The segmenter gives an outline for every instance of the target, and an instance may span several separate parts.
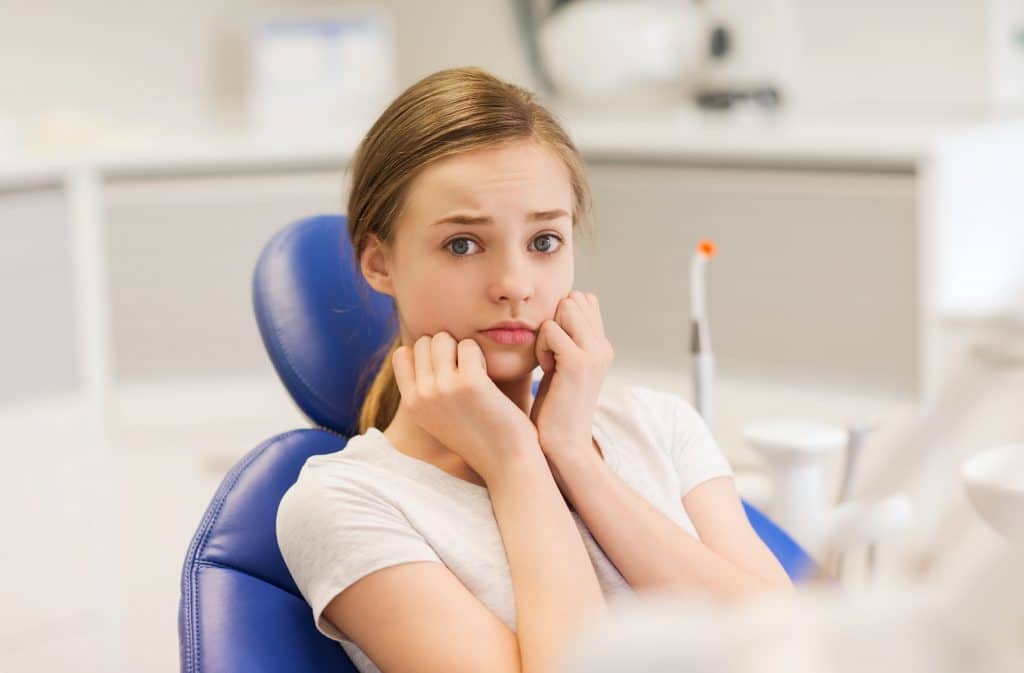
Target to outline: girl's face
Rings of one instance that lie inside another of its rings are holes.
[[[396,222],[392,241],[376,260],[382,274],[367,274],[372,286],[396,298],[403,344],[410,345],[419,337],[447,330],[457,341],[469,337],[478,342],[485,356],[489,375],[494,381],[507,381],[528,376],[536,366],[536,331],[544,320],[553,318],[559,301],[571,291],[574,277],[572,226],[573,195],[568,168],[556,154],[526,140],[443,159],[426,167],[411,183],[403,209]],[[501,344],[481,332],[503,321],[522,321],[535,333],[526,343]]]

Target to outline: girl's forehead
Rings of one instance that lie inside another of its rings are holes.
[[[504,206],[520,206],[532,208],[565,208],[572,198],[569,171],[559,156],[532,145],[476,151],[443,159],[424,168],[411,184],[407,196],[410,209],[421,211],[436,211],[459,208],[484,210]],[[524,198],[537,203],[522,204]],[[448,212],[436,212],[438,218]],[[420,212],[424,217],[432,213]]]

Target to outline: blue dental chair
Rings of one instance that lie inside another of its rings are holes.
[[[275,528],[277,505],[309,456],[342,450],[350,436],[358,433],[358,413],[363,392],[358,382],[364,364],[382,356],[394,332],[392,299],[369,288],[355,264],[343,216],[327,215],[303,219],[281,230],[267,243],[257,263],[253,280],[253,300],[257,323],[267,351],[285,387],[316,428],[290,430],[267,440],[243,457],[224,478],[205,513],[187,551],[182,571],[178,623],[181,669],[183,673],[340,673],[356,671],[341,646],[321,635],[313,624],[310,610],[291,577],[277,547]],[[815,564],[788,535],[747,502],[743,505],[753,526],[795,582],[816,574]]]

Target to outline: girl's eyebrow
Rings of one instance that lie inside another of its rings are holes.
[[[444,217],[433,223],[434,225],[447,224],[466,225],[493,224],[493,219],[488,216],[473,216],[462,214],[453,214]],[[554,209],[543,211],[531,211],[527,216],[527,222],[554,220],[563,217],[570,217],[569,213],[560,209]]]

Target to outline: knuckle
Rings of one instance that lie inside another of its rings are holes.
[[[403,401],[409,408],[412,411],[418,410],[419,406],[419,396],[416,390],[412,388],[401,395]]]
[[[476,377],[469,375],[458,376],[453,387],[455,393],[461,396],[475,392],[478,385]]]

